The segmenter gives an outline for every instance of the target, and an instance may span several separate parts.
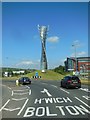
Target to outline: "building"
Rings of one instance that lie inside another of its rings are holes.
[[[66,58],[68,59],[64,62],[65,66],[65,70],[68,71],[76,71],[76,70],[80,72],[81,74],[90,72],[90,57],[79,57],[75,59],[76,58],[71,57],[70,58]]]
[[[80,71],[80,73],[86,73],[90,72],[90,57],[78,57],[77,59],[78,67],[78,71]]]
[[[67,58],[66,62],[65,60],[64,62],[65,66],[65,71],[74,71],[75,69],[75,64],[76,66],[75,61],[75,59],[73,58]]]

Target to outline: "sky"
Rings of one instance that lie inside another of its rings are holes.
[[[6,2],[2,3],[2,63],[3,67],[13,67],[31,69],[35,68],[36,69],[40,69],[41,51],[41,43],[40,34],[38,28],[38,24],[41,26],[48,26],[49,24],[49,30],[47,35],[46,44],[46,53],[48,64],[48,68],[51,69],[56,67],[60,65],[64,65],[64,61],[65,61],[67,57],[74,57],[75,55],[75,47],[72,47],[72,45],[76,46],[76,56],[79,57],[83,57],[88,56],[88,3],[86,2]]]

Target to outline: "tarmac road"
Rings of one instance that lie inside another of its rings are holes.
[[[44,118],[61,118],[60,120],[63,118],[63,120],[66,120],[70,118],[74,119],[75,118],[81,120],[79,119],[83,119],[85,120],[87,117],[87,120],[89,119],[90,111],[90,104],[89,106],[90,98],[90,90],[88,86],[84,85],[79,89],[78,88],[74,89],[70,89],[62,88],[60,86],[60,81],[58,80],[55,81],[51,80],[32,80],[32,81],[31,85],[26,85],[16,86],[14,80],[12,81],[3,80],[3,83],[0,87],[2,87],[2,105],[0,109],[0,112],[2,112],[2,118],[35,118],[33,119],[39,118],[37,119]]]

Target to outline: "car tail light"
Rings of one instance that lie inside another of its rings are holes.
[[[80,82],[82,81],[78,80],[79,83],[82,83]]]
[[[73,81],[69,80],[68,79],[68,83],[71,83]]]

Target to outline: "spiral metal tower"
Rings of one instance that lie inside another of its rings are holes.
[[[41,64],[40,69],[41,67],[42,72],[46,72],[47,68],[48,68],[47,64],[46,51],[46,38],[48,30],[49,27],[45,26],[39,26],[38,24],[38,29],[40,33],[41,42],[42,46],[41,59]]]

